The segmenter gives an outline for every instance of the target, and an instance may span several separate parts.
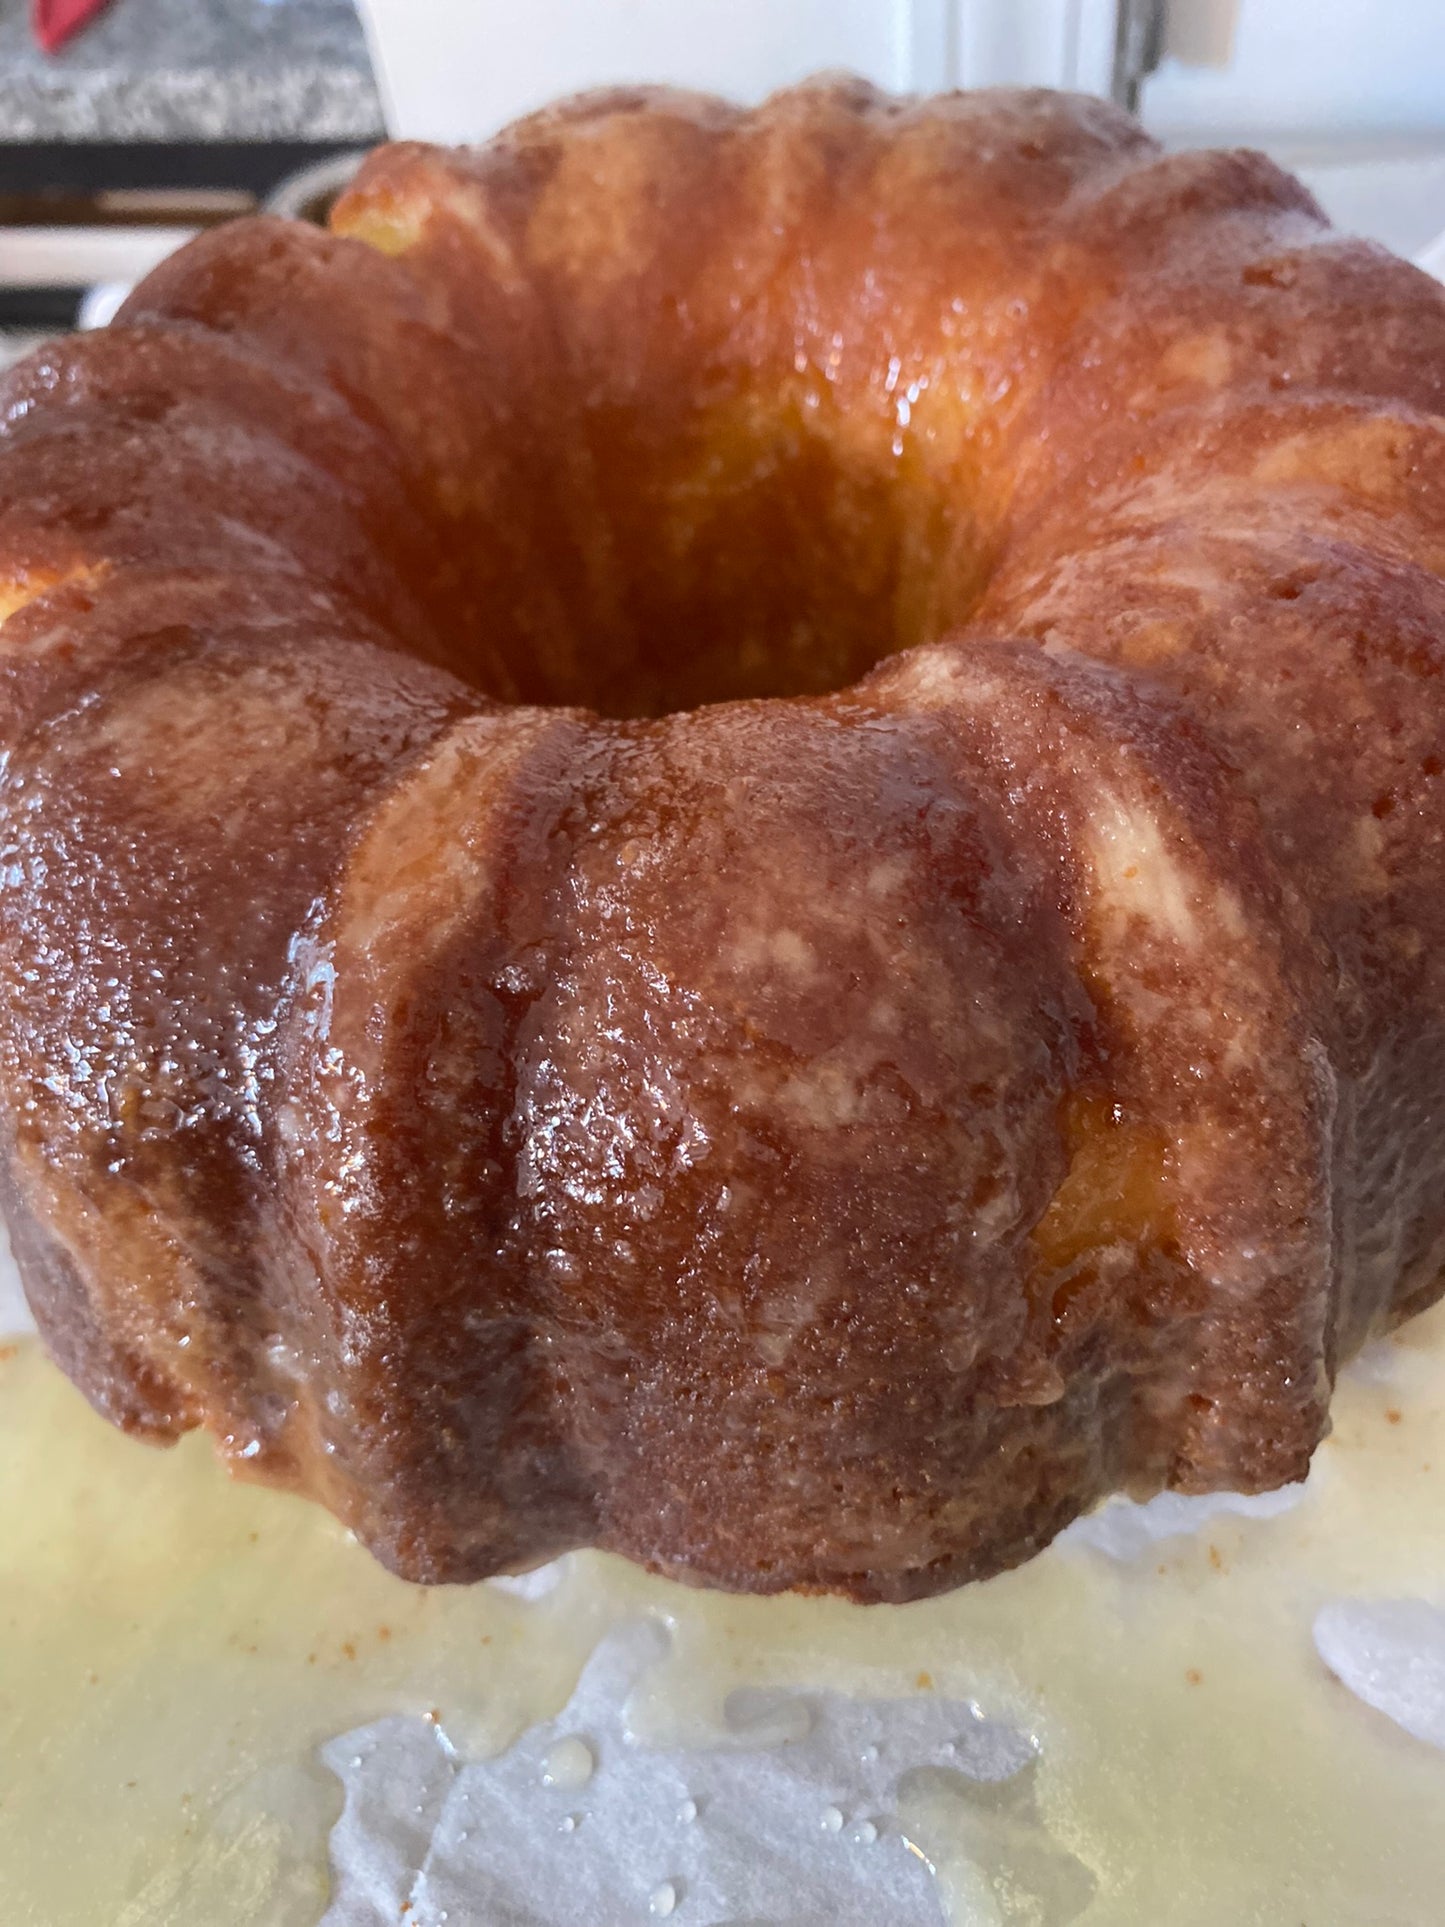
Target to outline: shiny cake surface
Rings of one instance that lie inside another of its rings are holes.
[[[154,272],[109,330],[42,350],[0,386],[1,1108],[7,1217],[46,1342],[102,1411],[159,1440],[203,1423],[238,1468],[319,1497],[407,1577],[468,1580],[588,1542],[720,1586],[904,1599],[1017,1563],[1109,1490],[1265,1489],[1301,1476],[1324,1430],[1338,1360],[1439,1293],[1445,1224],[1445,875],[1440,788],[1445,762],[1445,291],[1372,245],[1336,236],[1300,186],[1255,154],[1166,154],[1101,102],[1027,92],[903,102],[828,81],[746,111],[655,89],[564,102],[475,150],[380,149],[322,232],[271,220],[217,229]]]

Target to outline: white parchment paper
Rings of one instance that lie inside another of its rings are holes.
[[[669,1917],[700,1927],[748,1921],[841,1927],[942,1927],[944,1916],[932,1875],[930,1818],[951,1795],[961,1824],[1028,1834],[1033,1746],[1028,1739],[964,1703],[933,1696],[871,1701],[833,1693],[738,1693],[728,1703],[728,1732],[693,1748],[650,1749],[633,1738],[627,1712],[630,1693],[666,1650],[667,1633],[653,1620],[628,1623],[602,1641],[560,1716],[531,1729],[496,1760],[459,1761],[443,1730],[421,1719],[388,1719],[333,1740],[322,1754],[345,1788],[345,1809],[331,1837],[334,1896],[324,1927],[377,1927],[403,1919],[417,1927],[551,1927]],[[1034,1829],[1034,1852],[1052,1901],[1070,1889],[1079,1909],[1093,1893],[1093,1876]],[[1052,1905],[1051,1922],[1073,1917]]]

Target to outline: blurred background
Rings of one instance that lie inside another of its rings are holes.
[[[660,78],[751,99],[820,68],[849,68],[897,91],[1006,83],[1068,86],[1115,97],[1170,145],[1260,145],[1306,177],[1338,223],[1445,270],[1445,253],[1430,250],[1445,227],[1445,0],[356,0],[0,0],[0,362],[59,328],[103,323],[131,282],[199,227],[266,205],[318,219],[361,149],[390,133],[446,140],[477,139],[561,92],[611,81]]]

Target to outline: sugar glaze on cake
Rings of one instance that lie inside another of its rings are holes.
[[[118,1423],[159,1440],[204,1424],[243,1471],[317,1496],[409,1578],[468,1580],[590,1543],[713,1585],[904,1600],[1019,1562],[1107,1491],[1265,1489],[1301,1477],[1324,1430],[1338,1361],[1440,1292],[1445,1216],[1444,763],[1445,291],[1375,247],[1336,236],[1300,186],[1255,154],[1168,155],[1101,102],[1034,92],[903,102],[827,81],[745,111],[656,89],[584,97],[528,119],[479,150],[380,149],[322,232],[266,219],[214,230],[153,273],[110,330],[43,349],[0,387],[1,736],[0,1073],[8,1214],[27,1291],[52,1354]]]

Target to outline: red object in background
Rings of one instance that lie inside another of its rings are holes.
[[[48,53],[54,53],[108,4],[108,0],[32,0],[31,11],[32,29],[41,47]]]

